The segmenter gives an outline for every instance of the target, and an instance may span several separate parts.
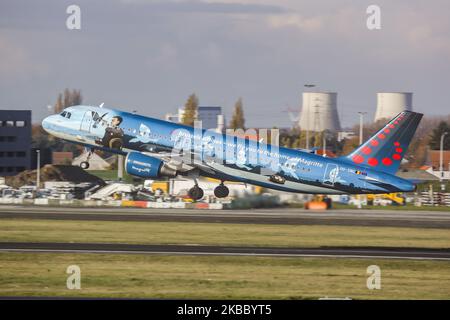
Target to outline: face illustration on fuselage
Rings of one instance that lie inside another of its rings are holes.
[[[61,113],[45,118],[41,125],[47,132],[59,138],[89,147],[126,155],[141,153],[151,160],[158,151],[171,152],[176,148],[181,136],[184,151],[188,151],[200,156],[200,164],[185,163],[199,170],[201,175],[212,177],[225,181],[238,181],[289,192],[326,194],[363,193],[384,193],[415,190],[413,184],[390,173],[377,170],[378,167],[361,166],[344,157],[338,158],[327,158],[306,152],[245,140],[216,133],[207,135],[205,130],[196,131],[192,128],[170,122],[116,110],[91,106],[75,106],[64,109]],[[261,161],[263,155],[277,161],[271,163]],[[250,161],[249,152],[255,152],[257,162]],[[200,143],[194,143],[200,131]],[[198,144],[200,150],[195,149]],[[228,148],[233,148],[230,153]]]
[[[95,143],[104,147],[117,150],[121,149],[123,145],[123,140],[124,134],[123,130],[119,127],[123,120],[121,116],[113,116],[111,120],[110,125],[105,128],[104,134],[102,139],[95,139]]]

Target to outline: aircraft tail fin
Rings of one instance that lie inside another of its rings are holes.
[[[391,174],[396,173],[418,126],[422,118],[423,114],[409,111],[402,111],[369,139],[347,156],[344,156],[345,159],[355,164],[360,165]]]

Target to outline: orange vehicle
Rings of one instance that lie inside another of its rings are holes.
[[[332,205],[332,203],[331,199],[323,195],[315,195],[311,201],[305,202],[304,207],[305,209],[312,210],[326,210],[331,209]]]

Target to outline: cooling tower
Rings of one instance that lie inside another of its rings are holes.
[[[412,111],[412,93],[408,92],[386,92],[384,93],[377,93],[377,107],[375,117],[375,121],[382,119],[391,119],[399,113],[405,110],[409,110]]]
[[[334,132],[340,131],[341,128],[337,110],[337,93],[333,92],[304,92],[302,96],[302,108],[300,116],[300,123],[299,123],[301,130],[306,130],[320,132],[327,130]]]

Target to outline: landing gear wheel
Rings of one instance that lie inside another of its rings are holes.
[[[188,193],[189,197],[196,201],[202,199],[204,195],[204,191],[199,187],[197,186],[192,187],[194,188],[189,189]]]
[[[85,149],[87,153],[86,161],[84,161],[80,163],[80,167],[85,170],[89,168],[89,161],[91,156],[94,151],[94,149],[92,148],[85,148]]]
[[[228,196],[229,194],[229,189],[225,185],[221,184],[215,188],[214,191],[214,195],[218,198],[224,198]]]
[[[89,168],[89,162],[85,161],[84,161],[80,163],[80,167],[85,170]]]

